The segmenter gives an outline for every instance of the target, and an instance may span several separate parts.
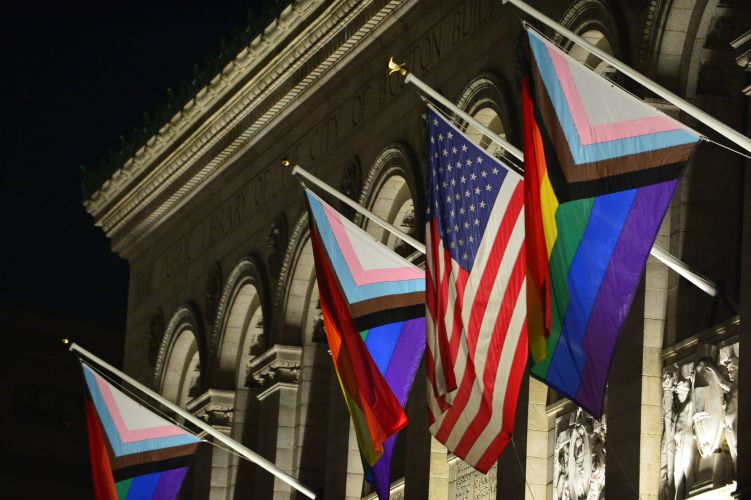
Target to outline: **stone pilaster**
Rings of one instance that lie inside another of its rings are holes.
[[[740,309],[739,372],[738,376],[739,380],[738,423],[737,490],[735,496],[742,499],[751,498],[751,278],[751,212],[751,162],[745,161],[745,188],[743,214],[743,224],[741,274],[744,278],[741,282],[740,289]],[[747,108],[746,124],[751,123],[751,112]]]
[[[345,404],[341,388],[336,377],[332,376],[329,385],[329,392],[328,445],[326,449],[326,458],[325,487],[324,498],[334,498],[356,500],[361,499],[364,477],[359,450],[353,425]]]
[[[189,403],[186,409],[224,434],[230,435],[234,417],[235,395],[233,391],[209,389]],[[230,462],[231,456],[224,450],[218,447],[212,447],[211,456],[211,469],[209,491],[209,499],[214,500],[224,500],[229,498],[230,482]]]
[[[448,498],[449,476],[449,469],[446,448],[431,435],[428,428],[426,393],[426,378],[420,375],[425,372],[422,364],[415,379],[407,407],[407,411],[410,422],[405,431],[407,439],[405,471],[405,485],[404,490],[405,498],[442,500]]]
[[[526,478],[527,432],[528,405],[529,399],[529,377],[525,376],[522,380],[518,398],[515,419],[513,441],[508,444],[497,461],[497,494],[499,498],[523,499],[526,494]]]
[[[645,365],[644,350],[644,287],[639,285],[631,310],[618,341],[608,380],[606,411],[608,423],[606,465],[605,498],[636,498],[641,466],[641,428],[643,416],[642,399],[642,380],[646,367],[648,375],[652,373],[652,369]]]
[[[663,427],[662,352],[665,342],[668,298],[676,287],[677,276],[662,263],[649,256],[645,273],[645,292],[641,380],[639,458],[638,492],[641,499],[657,500],[660,486],[660,453]],[[673,226],[673,219],[670,215],[677,211],[672,206],[662,224],[655,243],[662,248],[669,249]]]
[[[258,399],[259,389],[243,387],[235,390],[235,410],[232,425],[231,437],[245,446],[252,450],[258,450],[259,403]],[[230,480],[230,492],[231,498],[235,498],[235,491],[251,492],[255,490],[253,485],[257,466],[249,461],[235,458],[231,461]]]
[[[288,474],[294,474],[294,436],[297,408],[297,395],[300,372],[301,347],[276,345],[250,362],[249,371],[254,384],[260,391],[257,396],[259,408],[258,452]],[[255,479],[255,497],[260,498],[287,499],[294,497],[295,493],[290,486],[261,469],[257,469]]]
[[[329,384],[332,364],[326,348],[326,344],[310,343],[303,347],[301,377],[297,400],[297,411],[295,427],[295,477],[312,489],[323,487],[325,479],[326,462],[321,459],[325,455],[328,444],[327,433],[329,410]],[[334,396],[341,398],[341,394]]]
[[[526,442],[526,462],[525,467],[527,480],[529,487],[525,494],[525,500],[546,499],[552,497],[552,474],[548,474],[552,467],[552,461],[553,420],[548,417],[547,410],[547,401],[548,387],[536,379],[529,377],[528,392],[528,408]]]

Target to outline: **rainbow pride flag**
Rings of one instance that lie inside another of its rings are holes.
[[[530,373],[598,418],[602,416],[606,383],[615,345],[628,313],[650,251],[681,173],[700,139],[699,134],[625,92],[577,62],[536,33],[528,29],[529,59],[523,90],[528,296],[528,324],[530,348],[534,362]]]
[[[138,499],[169,500],[177,498],[199,440],[192,434],[158,416],[127,396],[82,362],[84,377],[88,390],[85,408],[89,441],[89,447],[95,498],[99,500],[117,500]]]
[[[425,328],[424,307],[425,273],[378,242],[311,192],[306,190],[310,217],[311,237],[325,331],[339,382],[353,421],[367,479],[373,484],[381,500],[389,498],[391,456],[397,433],[408,423],[404,407],[425,348]]]

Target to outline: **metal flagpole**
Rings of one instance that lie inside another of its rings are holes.
[[[89,361],[102,367],[121,378],[153,399],[179,415],[245,458],[261,467],[311,499],[316,499],[315,493],[302,485],[295,479],[278,468],[272,463],[209,425],[140,383],[85,349],[74,343],[70,343],[69,350],[77,353]],[[64,339],[62,343],[69,344],[68,339]]]
[[[405,83],[410,83],[430,97],[457,115],[463,120],[477,128],[490,139],[519,160],[523,161],[524,157],[522,151],[507,142],[439,93],[411,73],[402,65],[396,64],[392,57],[389,62],[390,73],[398,72],[405,77]],[[650,252],[652,256],[709,295],[715,298],[718,294],[718,288],[715,283],[693,271],[683,262],[658,246],[653,246]],[[515,3],[518,0],[507,0]]]
[[[390,74],[397,72],[405,77],[405,83],[410,83],[426,94],[434,100],[461,117],[465,121],[482,132],[486,137],[494,142],[503,149],[519,160],[523,162],[523,155],[522,151],[500,137],[476,119],[462,110],[457,106],[433,89],[407,70],[404,66],[396,63],[392,56],[388,64]]]
[[[424,255],[426,252],[426,246],[373,213],[366,209],[298,165],[295,165],[292,171],[292,175],[296,175],[303,178],[332,196],[336,198],[391,233],[404,241]],[[289,162],[285,160],[283,164],[289,167]]]
[[[751,153],[751,139],[732,128],[695,106],[608,54],[596,47],[537,10],[520,0],[502,0],[504,4],[509,3],[563,35],[573,42],[579,45],[653,92],[728,139]]]

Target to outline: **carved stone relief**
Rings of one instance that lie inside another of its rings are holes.
[[[148,357],[149,365],[153,368],[156,364],[165,330],[164,317],[161,309],[159,309],[152,317],[149,328]]]
[[[323,343],[327,342],[325,332],[325,328],[321,309],[320,298],[316,303],[316,310],[314,318],[312,337],[312,341],[315,343]]]
[[[497,477],[497,464],[494,464],[487,474],[483,474],[477,471],[461,460],[456,459],[455,474],[455,478],[453,482],[454,499],[458,500],[483,499],[496,499]]]
[[[607,429],[605,416],[600,420],[595,419],[578,408],[576,410],[558,417],[555,424],[555,437],[553,471],[553,500],[597,500],[604,499],[606,452],[605,442]]]
[[[187,406],[187,410],[210,425],[227,434],[230,432],[234,416],[234,405],[235,395],[233,391],[209,389],[201,395],[197,395]]]
[[[206,320],[208,325],[212,325],[216,318],[223,285],[222,271],[219,263],[215,263],[212,267],[207,282],[205,301]]]
[[[274,278],[279,277],[285,252],[287,245],[288,235],[286,218],[283,212],[280,212],[273,221],[267,238],[268,252],[267,263],[269,267],[269,271]]]
[[[300,379],[301,365],[301,348],[296,346],[291,346],[275,345],[259,356],[249,361],[246,371],[247,375],[247,386],[266,389],[271,387],[278,383],[282,383],[297,384]]]
[[[700,347],[697,354],[687,361],[672,364],[663,368],[663,432],[661,454],[660,498],[678,500],[707,491],[716,490],[734,482],[737,447],[737,415],[738,385],[737,381],[739,346],[738,342],[721,347],[705,345]]]
[[[358,200],[361,192],[362,180],[361,165],[358,157],[355,155],[347,165],[342,175],[340,182],[340,191],[353,200]],[[348,219],[352,219],[355,211],[343,203],[340,203],[339,209]]]

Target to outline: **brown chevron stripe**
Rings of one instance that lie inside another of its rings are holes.
[[[194,454],[198,443],[194,443],[138,453],[117,457],[112,449],[110,441],[105,431],[99,415],[97,413],[97,421],[100,426],[113,472],[114,470],[155,461],[159,461],[178,457],[187,456]]]
[[[535,62],[532,66],[537,108],[556,151],[563,175],[567,183],[594,181],[624,174],[649,170],[663,166],[679,164],[687,161],[696,146],[696,143],[677,146],[578,165],[574,163],[569,146],[548,93],[545,87]],[[654,182],[646,179],[644,185]]]

